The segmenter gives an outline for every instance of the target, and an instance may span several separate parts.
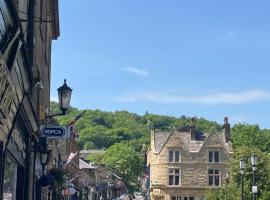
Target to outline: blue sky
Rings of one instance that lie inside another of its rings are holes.
[[[222,123],[224,116],[229,116],[231,123],[247,123],[258,124],[263,128],[270,128],[270,1],[266,0],[228,0],[224,1],[206,0],[202,1],[196,0],[82,0],[73,1],[60,0],[60,22],[61,34],[58,40],[53,42],[52,53],[52,76],[51,99],[55,99],[57,95],[56,89],[62,84],[64,77],[73,89],[72,105],[79,108],[99,109],[108,111],[125,110],[142,114],[146,112],[177,116],[185,115],[202,117]]]

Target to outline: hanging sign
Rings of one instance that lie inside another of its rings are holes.
[[[66,134],[66,128],[59,126],[50,126],[48,127],[43,127],[42,130],[43,136],[48,137],[55,137],[53,138],[64,137]]]

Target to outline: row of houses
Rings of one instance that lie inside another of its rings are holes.
[[[60,188],[54,188],[58,195],[54,195],[53,192],[49,193],[47,191],[45,199],[71,199],[77,197],[82,200],[97,200],[101,199],[108,200],[115,199],[121,196],[121,194],[126,192],[126,187],[124,183],[123,179],[113,172],[109,170],[103,165],[91,163],[85,159],[87,154],[88,155],[94,152],[85,150],[80,151],[75,139],[73,138],[63,138],[59,139],[57,145],[60,150],[55,154],[52,153],[52,157],[51,162],[47,165],[48,170],[53,169],[57,166],[50,166],[53,165],[59,165],[52,161],[57,159],[56,158],[60,159],[62,164],[56,168],[60,169],[59,168],[66,172],[65,176],[66,178],[64,184],[62,184]],[[51,191],[50,185],[49,187],[44,189],[48,191]],[[53,144],[55,139],[51,139],[54,141]]]
[[[56,169],[64,173],[60,174],[64,179],[61,185],[58,186],[49,184],[45,187],[43,187],[42,195],[44,199],[75,199],[77,198],[83,200],[100,200],[98,199],[108,200],[115,199],[121,196],[121,194],[126,192],[126,187],[122,178],[113,172],[109,170],[103,165],[97,165],[86,160],[88,155],[97,152],[94,150],[80,150],[79,146],[76,141],[76,131],[73,124],[66,127],[55,124],[51,124],[46,127],[52,128],[53,127],[64,127],[67,131],[65,135],[60,137],[46,137],[49,145],[49,149],[51,149],[49,162],[46,166],[47,176],[54,173],[52,171]]]

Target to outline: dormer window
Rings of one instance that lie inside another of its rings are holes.
[[[219,151],[209,151],[208,154],[208,162],[212,163],[216,163],[220,162],[220,155]]]
[[[174,150],[170,149],[169,152],[169,154],[168,159],[169,157],[168,161],[171,163],[179,163],[180,161],[180,150]]]

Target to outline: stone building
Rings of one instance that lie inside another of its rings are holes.
[[[56,39],[59,35],[58,0],[0,0],[0,165],[0,193],[1,199],[20,199],[25,200],[40,199],[39,190],[36,186],[37,181],[41,175],[41,166],[39,158],[39,153],[36,147],[41,135],[39,127],[45,121],[45,111],[49,109],[50,92],[51,62],[51,48],[52,40]]]
[[[174,128],[169,132],[153,131],[151,133],[151,146],[147,154],[147,162],[150,169],[150,196],[152,199],[177,200],[204,200],[205,190],[210,187],[219,187],[226,184],[228,180],[228,158],[233,154],[230,139],[230,126],[226,117],[225,119],[223,129],[218,131],[213,128],[208,132],[202,132],[197,130],[193,121],[192,125],[178,129]]]

